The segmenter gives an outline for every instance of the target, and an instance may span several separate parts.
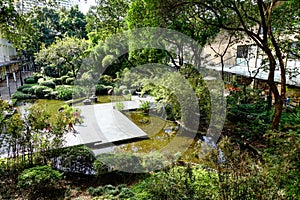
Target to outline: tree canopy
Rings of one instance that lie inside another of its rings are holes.
[[[59,39],[54,43],[47,47],[42,48],[36,55],[36,62],[42,63],[45,66],[50,65],[55,66],[57,67],[62,66],[66,68],[74,74],[75,78],[76,76],[85,56],[85,50],[86,50],[88,46],[88,42],[84,39],[73,38],[69,38]]]

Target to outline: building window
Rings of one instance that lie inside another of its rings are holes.
[[[248,45],[241,45],[237,47],[237,58],[247,58],[248,56]]]

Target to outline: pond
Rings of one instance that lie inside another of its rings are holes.
[[[175,122],[169,121],[164,120],[158,117],[153,115],[149,115],[141,112],[135,111],[123,113],[149,136],[149,140],[144,140],[121,145],[105,150],[105,152],[135,153],[149,153],[159,151],[170,144],[172,141],[172,145],[176,145],[180,146],[180,142],[176,144],[176,141],[185,140],[187,139],[176,135],[179,127]],[[190,146],[182,155],[182,159],[186,161],[191,162],[198,163],[198,153],[200,149],[200,144],[196,142],[192,142]],[[64,103],[64,101],[56,100],[52,100],[40,99],[35,101],[39,104],[45,105],[52,117],[58,110]],[[110,96],[98,96],[98,103],[106,103],[125,100],[124,97],[117,96]],[[24,106],[24,104],[30,105],[33,101],[21,101],[16,105]]]
[[[117,146],[113,150],[114,152],[123,153],[145,153],[145,154],[154,152],[158,152],[170,144],[171,140],[173,145],[181,145],[181,142],[175,143],[178,141],[186,140],[188,138],[184,137],[176,136],[179,129],[178,125],[174,122],[164,120],[156,116],[146,114],[141,112],[135,111],[125,112],[126,116],[138,126],[145,132],[146,132],[150,139],[146,140],[139,141]],[[198,157],[197,155],[200,149],[200,144],[196,142],[192,142],[190,146],[182,155],[182,159],[185,161],[196,163],[198,162]]]

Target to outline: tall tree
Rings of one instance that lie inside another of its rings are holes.
[[[84,39],[72,38],[63,38],[65,39],[60,39],[58,40],[54,43],[46,48],[42,48],[36,55],[36,61],[41,63],[45,66],[49,65],[56,66],[63,66],[73,73],[73,74],[76,78],[79,69],[85,57],[85,50],[86,50],[88,46],[88,42]]]
[[[162,2],[158,0],[149,1],[143,0],[138,0],[132,2],[128,11],[128,14],[126,19],[128,24],[129,29],[144,27],[160,27],[175,30],[191,37],[191,38],[199,43],[199,45],[205,45],[208,39],[214,37],[218,31],[218,28],[208,26],[200,20],[198,16],[194,14],[194,10],[197,9],[196,6],[185,5],[181,8],[172,10],[172,12],[169,11],[169,5],[170,1],[164,1]],[[178,41],[165,40],[165,45],[171,44],[176,46],[178,50],[177,55],[171,54],[170,52],[166,51],[167,56],[174,66],[178,69],[183,65],[184,58],[182,46],[182,41],[178,40]],[[196,57],[202,52],[194,52],[195,61],[200,61],[200,58]],[[149,52],[145,52],[146,56]],[[192,52],[194,50],[192,46]]]
[[[97,44],[99,41],[104,40],[112,35],[120,32],[127,29],[126,27],[125,18],[127,14],[127,10],[129,6],[129,0],[96,0],[97,5],[90,8],[90,9],[86,15],[87,27],[88,35],[93,44]]]
[[[31,11],[25,14],[25,16],[30,22],[35,29],[37,33],[38,37],[39,46],[43,43],[47,46],[48,46],[54,42],[57,36],[61,36],[60,19],[59,13],[57,9],[51,7],[45,6],[41,7],[35,6]]]
[[[69,10],[63,9],[60,12],[60,21],[59,21],[61,33],[64,36],[70,37],[87,38],[86,25],[85,15],[79,10],[78,5],[76,5]]]
[[[280,44],[286,40],[279,36],[279,33],[283,33],[282,29],[289,30],[287,35],[298,34],[299,20],[297,16],[299,16],[299,12],[300,2],[296,0],[281,1],[273,0],[259,0],[251,1],[229,0],[207,0],[205,1],[168,1],[168,6],[169,12],[176,10],[180,10],[187,5],[198,7],[194,10],[194,14],[206,24],[210,26],[215,27],[229,31],[233,31],[242,33],[247,36],[266,54],[268,62],[268,83],[275,97],[275,110],[272,121],[272,129],[277,129],[281,120],[283,105],[286,93],[286,68],[284,60],[285,51]],[[275,81],[275,71],[277,66],[279,67],[281,80],[280,81],[281,89],[279,90]],[[290,12],[292,17],[284,17],[287,12]],[[282,26],[282,23],[289,25],[288,27]],[[278,18],[281,18],[281,23],[278,23]],[[288,10],[283,10],[284,7]]]

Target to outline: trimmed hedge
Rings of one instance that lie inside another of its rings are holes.
[[[18,177],[18,187],[21,188],[30,189],[34,191],[35,190],[43,189],[46,187],[52,187],[57,184],[58,180],[62,179],[62,175],[59,171],[55,170],[48,166],[38,166],[33,168],[25,169]]]
[[[57,85],[62,85],[62,79],[60,78],[54,78],[50,80],[52,81]]]
[[[24,86],[19,86],[17,89],[17,91],[23,92],[24,89],[27,89],[33,87],[30,85],[22,85]]]
[[[68,76],[67,75],[59,77],[61,78],[62,84],[66,84],[66,80],[71,77]]]
[[[18,91],[17,91],[12,95],[12,99],[22,100],[35,98],[36,97],[30,94],[26,94],[22,92]]]
[[[73,85],[75,80],[73,77],[71,78],[67,78],[65,81],[67,85]]]
[[[51,80],[47,80],[49,81],[44,81],[39,83],[39,85],[44,86],[46,86],[50,88],[55,89],[55,85],[56,86],[54,82]]]
[[[37,83],[37,80],[33,77],[28,77],[24,79],[24,82],[27,84],[32,84]]]
[[[57,99],[62,100],[68,100],[72,99],[73,93],[73,89],[69,87],[62,86],[58,86],[56,89],[57,95]]]
[[[45,98],[45,95],[49,94],[53,91],[51,90],[50,89],[50,88],[46,86],[34,86],[34,94],[39,98]]]
[[[22,91],[23,93],[28,94],[34,94],[34,88],[32,87],[28,88],[24,88]]]
[[[39,79],[43,78],[43,75],[39,74],[33,74],[32,78],[33,77],[35,79],[36,83],[37,83]]]

